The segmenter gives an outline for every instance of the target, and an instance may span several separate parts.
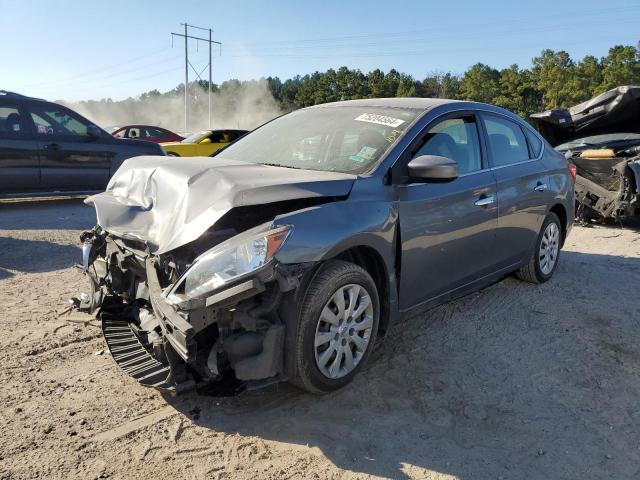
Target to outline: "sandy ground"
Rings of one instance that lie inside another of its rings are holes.
[[[401,324],[386,337],[356,381],[345,390],[323,397],[315,397],[284,385],[232,398],[200,397],[194,394],[171,399],[142,387],[122,373],[111,360],[96,327],[57,317],[69,297],[86,288],[82,275],[70,266],[79,259],[78,232],[93,225],[93,211],[76,200],[0,206],[0,478],[319,478],[537,479],[640,478],[640,235],[637,228],[602,227],[573,229],[554,279],[539,287],[509,279]]]

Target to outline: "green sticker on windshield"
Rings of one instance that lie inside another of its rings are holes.
[[[364,146],[358,153],[349,157],[352,160],[361,163],[365,162],[372,159],[377,149],[372,147]]]

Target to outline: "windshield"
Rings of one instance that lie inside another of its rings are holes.
[[[344,173],[363,173],[371,168],[422,111],[421,110],[357,106],[333,106],[299,110],[278,118],[257,129],[228,147],[220,154],[225,158],[244,162],[264,164],[300,169],[343,172]]]
[[[206,135],[210,133],[209,131],[202,131],[190,135],[182,140],[181,143],[197,143]]]
[[[563,151],[578,147],[586,147],[595,146],[602,147],[611,144],[631,142],[640,142],[640,134],[632,133],[616,133],[612,134],[604,134],[585,137],[567,142],[556,147],[556,150]]]

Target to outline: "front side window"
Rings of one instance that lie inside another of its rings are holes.
[[[221,153],[224,158],[252,163],[267,164],[291,168],[360,174],[370,170],[392,145],[422,112],[422,110],[365,106],[331,106],[299,110],[278,118],[240,138]]]
[[[449,158],[457,162],[460,174],[481,170],[482,166],[478,132],[475,117],[469,116],[460,118],[447,119],[438,123],[427,132],[424,143],[414,155],[414,158],[421,155],[435,155]]]
[[[87,129],[91,124],[81,117],[68,110],[52,105],[34,105],[30,107],[31,115],[33,121],[38,135],[50,136],[54,135],[73,136],[87,136]]]
[[[17,106],[0,106],[0,135],[4,138],[17,138],[22,136],[26,133],[24,120]]]
[[[529,160],[529,152],[526,139],[520,126],[513,122],[504,118],[491,115],[486,115],[484,118],[484,124],[487,132],[490,157],[492,166],[502,166],[514,164]]]

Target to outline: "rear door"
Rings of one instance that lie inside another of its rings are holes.
[[[476,116],[473,112],[452,114],[427,127],[421,138],[419,148],[412,147],[412,158],[427,154],[445,156],[458,162],[460,174],[457,179],[446,183],[415,183],[399,186],[399,217],[402,246],[400,297],[401,308],[405,310],[459,288],[493,271],[495,265],[494,244],[497,219],[496,184],[492,171],[487,166]]]
[[[91,125],[90,121],[62,106],[43,102],[30,105],[29,112],[35,128],[39,148],[41,175],[40,187],[45,190],[93,190],[105,188],[110,174],[110,167],[113,156],[113,138],[103,138],[95,139],[87,134],[87,128]]]
[[[20,101],[0,97],[0,193],[18,193],[31,191],[39,189],[40,173],[38,153],[38,146],[30,124]]]
[[[499,256],[499,267],[506,267],[516,264],[528,256],[541,227],[549,202],[549,178],[545,168],[539,158],[540,150],[536,151],[528,144],[523,127],[505,116],[483,112],[482,117],[490,163],[497,181],[498,215],[498,228],[496,232],[496,252]]]

